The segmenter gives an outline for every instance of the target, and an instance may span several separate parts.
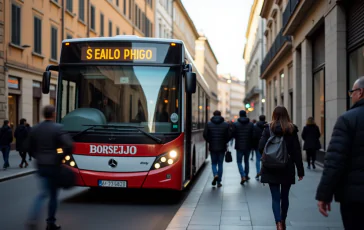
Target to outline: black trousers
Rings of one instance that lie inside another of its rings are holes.
[[[316,159],[316,150],[312,149],[308,149],[307,151],[306,149],[307,159],[308,165],[310,166],[311,161],[313,165],[314,164]]]
[[[341,203],[340,208],[343,222],[345,230],[356,230],[363,229],[364,206],[364,203]]]
[[[24,164],[28,163],[26,161],[26,152],[19,151],[19,153],[21,157],[22,161],[21,162],[21,164],[25,163]]]

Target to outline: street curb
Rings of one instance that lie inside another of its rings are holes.
[[[32,174],[36,172],[36,169],[34,169],[34,170],[22,173],[20,173],[13,175],[3,178],[0,178],[0,182],[8,181],[9,180],[18,178],[26,176]]]

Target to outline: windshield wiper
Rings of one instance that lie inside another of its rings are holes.
[[[159,144],[163,143],[161,142],[163,141],[159,138],[154,136],[149,133],[142,130],[143,126],[137,126],[119,125],[109,125],[105,124],[107,125],[82,125],[85,126],[90,126],[90,127],[76,134],[76,135],[73,137],[78,136],[88,131],[89,130],[93,129],[97,127],[114,128],[132,128],[136,129],[142,133],[155,141]]]

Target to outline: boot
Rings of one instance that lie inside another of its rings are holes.
[[[47,224],[47,226],[46,230],[56,230],[61,229],[61,226],[54,224]]]
[[[286,221],[284,220],[282,220],[282,224],[283,230],[286,230]]]
[[[282,222],[277,222],[276,224],[277,230],[283,230]]]
[[[242,177],[241,180],[240,184],[242,185],[247,181],[246,177]]]

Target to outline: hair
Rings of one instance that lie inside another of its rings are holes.
[[[9,120],[4,120],[3,122],[3,126],[8,125],[9,125]]]
[[[21,119],[20,120],[20,124],[23,125],[25,124],[26,120],[27,119],[23,118]]]
[[[252,123],[256,123],[256,119],[254,119],[253,118]]]
[[[221,116],[221,112],[217,110],[215,111],[214,111],[213,115],[216,116]]]
[[[359,77],[357,80],[356,80],[354,84],[357,84],[358,86],[358,88],[364,88],[364,76]]]
[[[260,115],[259,117],[259,121],[265,121],[266,120],[266,116],[264,115]]]
[[[44,119],[48,119],[53,118],[55,111],[55,107],[52,105],[48,105],[44,107],[43,110],[43,116],[46,118]]]
[[[277,106],[274,110],[272,116],[272,121],[270,125],[271,130],[274,131],[275,128],[277,123],[279,123],[282,129],[283,133],[283,134],[288,133],[292,133],[294,129],[292,128],[294,127],[290,119],[287,109],[283,106]]]
[[[309,117],[307,120],[306,125],[315,125],[316,124],[314,118],[313,117]]]

